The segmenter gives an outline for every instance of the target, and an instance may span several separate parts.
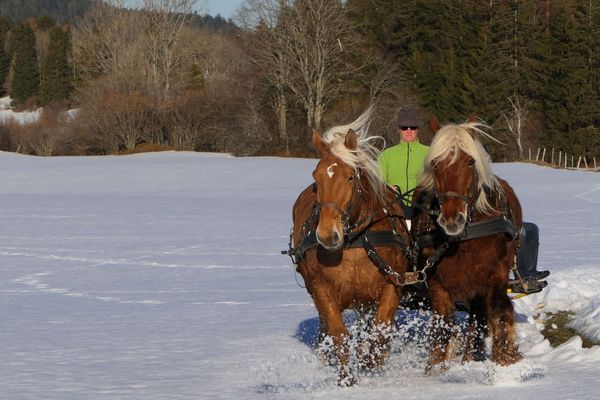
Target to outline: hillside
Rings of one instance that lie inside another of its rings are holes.
[[[93,0],[2,0],[0,3],[0,16],[5,16],[9,17],[13,20],[24,20],[34,17],[49,15],[60,21],[69,21],[73,22],[84,14],[91,6]]]

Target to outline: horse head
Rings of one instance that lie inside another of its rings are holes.
[[[497,188],[497,181],[491,170],[489,156],[477,138],[478,134],[488,135],[480,129],[483,125],[473,122],[459,124],[449,124],[441,127],[434,137],[425,164],[421,185],[427,190],[434,191],[440,207],[437,222],[447,235],[452,236],[461,235],[475,211],[488,212],[492,209],[481,189],[486,188]]]
[[[317,199],[320,209],[319,219],[316,233],[317,241],[324,247],[331,250],[338,249],[343,245],[345,232],[352,212],[352,202],[356,192],[360,177],[358,169],[349,165],[339,157],[333,154],[329,146],[321,137],[317,131],[313,129],[312,142],[319,154],[320,159],[313,173],[317,188]],[[346,135],[342,145],[353,152],[357,146],[357,136],[351,128]]]
[[[469,155],[462,151],[455,155],[451,155],[443,159],[437,160],[434,166],[434,172],[436,187],[436,194],[440,206],[440,210],[437,221],[440,226],[448,236],[453,236],[458,235],[462,233],[472,212],[470,208],[473,204],[477,188],[477,178],[474,168],[474,159]]]

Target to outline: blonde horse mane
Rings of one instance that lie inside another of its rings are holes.
[[[372,104],[368,109],[364,112],[352,123],[345,125],[335,126],[327,130],[323,135],[323,140],[329,147],[333,155],[337,157],[342,161],[356,170],[361,169],[366,175],[371,186],[379,198],[382,198],[385,186],[378,163],[378,158],[381,152],[373,143],[374,141],[385,140],[380,136],[370,136],[368,132],[372,113],[374,108]],[[357,137],[357,146],[355,150],[348,149],[345,145],[345,138],[350,129],[354,131]]]
[[[502,193],[499,182],[491,169],[491,159],[481,143],[476,136],[481,135],[496,141],[492,136],[484,131],[488,126],[480,123],[468,122],[470,123],[444,125],[435,135],[428,154],[425,160],[425,165],[419,177],[419,184],[425,190],[432,190],[435,184],[434,175],[434,168],[437,163],[450,157],[450,163],[454,163],[461,151],[467,154],[474,159],[480,193],[475,203],[475,210],[484,213],[491,213],[494,209],[487,199],[486,190]]]

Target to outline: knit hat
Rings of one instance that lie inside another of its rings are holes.
[[[402,108],[397,115],[398,127],[406,126],[411,127],[420,127],[422,124],[415,109],[411,108]]]

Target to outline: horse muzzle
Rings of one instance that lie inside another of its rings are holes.
[[[327,250],[336,250],[340,249],[343,245],[344,241],[344,236],[342,232],[336,227],[323,231],[320,226],[317,229],[316,234],[317,242]]]
[[[448,236],[455,236],[460,235],[464,231],[467,221],[466,214],[462,212],[457,213],[452,216],[448,216],[442,212],[439,216],[437,221],[439,225],[444,231]]]

